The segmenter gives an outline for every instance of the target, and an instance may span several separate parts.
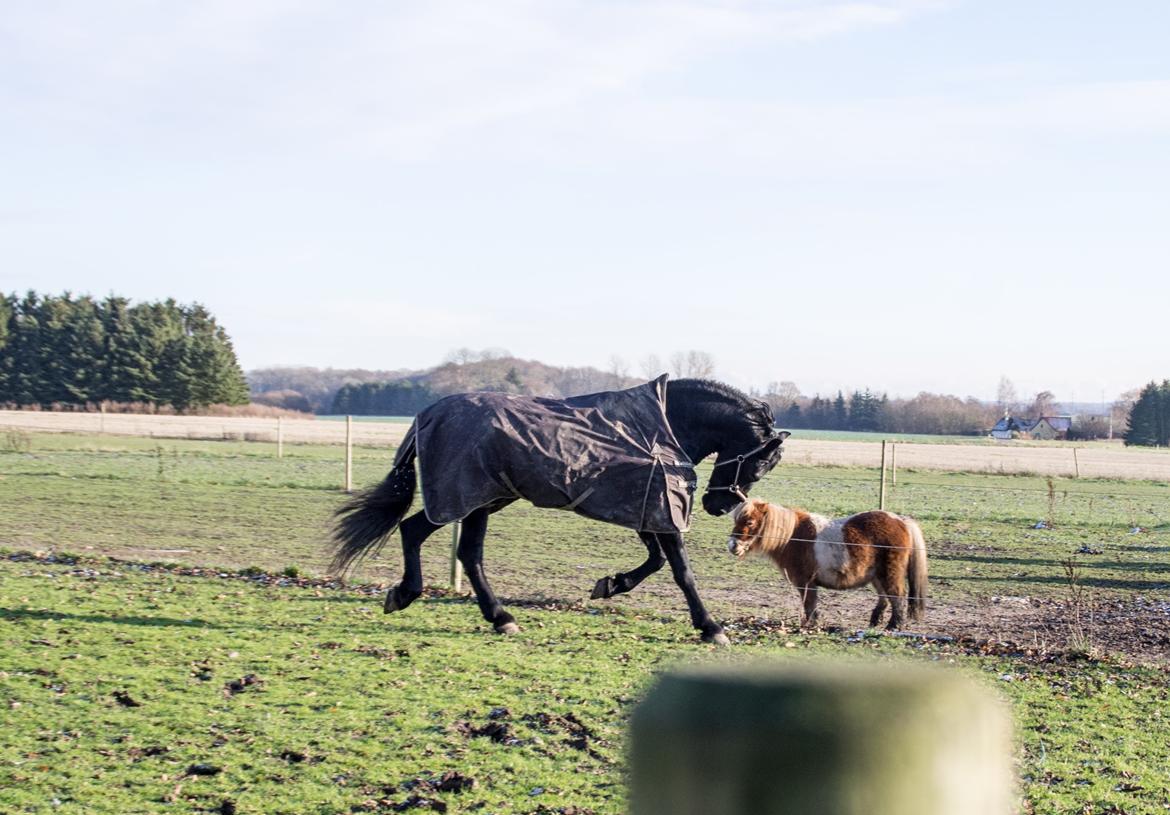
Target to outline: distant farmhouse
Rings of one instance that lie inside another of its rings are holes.
[[[993,438],[1002,440],[1021,439],[1054,440],[1066,439],[1072,424],[1072,416],[1043,416],[1034,420],[1020,419],[1006,415],[991,429],[990,434]]]

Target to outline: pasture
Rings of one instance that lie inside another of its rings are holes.
[[[379,586],[395,581],[401,565],[395,542],[359,571],[349,589],[321,580],[329,515],[338,503],[339,450],[327,445],[289,445],[279,462],[268,444],[32,433],[27,447],[0,454],[0,702],[7,728],[0,754],[0,812],[421,812],[622,813],[625,807],[624,732],[629,710],[657,672],[679,663],[761,656],[784,659],[922,660],[949,664],[992,686],[1011,702],[1016,719],[1023,812],[1157,812],[1170,806],[1167,681],[1170,645],[1170,486],[1160,482],[916,471],[901,473],[888,505],[921,520],[931,557],[932,605],[917,632],[932,638],[879,637],[860,634],[872,599],[866,592],[831,594],[822,600],[824,630],[800,633],[796,595],[765,561],[737,561],[725,552],[729,520],[696,516],[689,547],[701,594],[735,643],[728,651],[701,645],[687,623],[682,597],[665,570],[625,597],[586,601],[595,579],[640,563],[643,550],[632,534],[570,515],[515,505],[492,518],[486,552],[487,573],[524,630],[516,637],[493,636],[469,597],[445,590],[449,536],[440,531],[423,550],[429,594],[401,615],[382,616]],[[876,473],[858,467],[822,467],[789,456],[752,495],[839,516],[876,506]],[[355,450],[355,482],[372,483],[388,470],[392,450],[361,446]]]

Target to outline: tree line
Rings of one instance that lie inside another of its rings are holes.
[[[1160,385],[1152,381],[1142,389],[1130,411],[1127,430],[1124,437],[1126,445],[1149,446],[1170,446],[1170,380],[1164,380]]]
[[[878,394],[868,390],[840,391],[833,397],[809,396],[802,395],[792,382],[771,383],[762,398],[771,405],[778,425],[788,429],[806,429],[946,435],[984,435],[997,420],[997,407],[973,398],[962,399],[949,395],[922,393],[910,399],[891,399],[885,394]]]
[[[247,384],[228,335],[206,308],[199,304],[181,304],[172,300],[135,303],[114,295],[99,300],[87,295],[44,295],[31,291],[23,296],[0,294],[0,403],[29,407],[76,406],[106,402],[170,405],[181,411],[216,404],[241,405],[250,401]]]

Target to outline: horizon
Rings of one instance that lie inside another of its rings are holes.
[[[909,398],[921,390],[989,400],[1005,375],[1023,400],[1048,389],[1062,402],[1099,402],[1167,376],[1160,314],[1170,299],[1169,203],[1170,61],[1163,42],[1170,6],[1144,2],[1091,6],[937,0],[589,5],[521,2],[492,10],[470,2],[246,7],[219,0],[191,8],[72,4],[15,8],[0,23],[0,134],[0,289],[87,292],[205,303],[231,335],[243,367],[426,368],[457,347],[507,347],[519,358],[606,370],[617,355],[635,372],[642,358],[695,348],[713,354],[717,377],[746,390],[790,380],[807,394],[857,388]]]

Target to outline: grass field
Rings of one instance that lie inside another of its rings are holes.
[[[906,473],[891,496],[891,507],[921,519],[931,550],[933,606],[920,632],[958,637],[951,641],[856,636],[871,602],[862,592],[834,594],[824,605],[834,631],[796,632],[796,596],[763,561],[736,562],[724,550],[728,521],[697,516],[690,547],[701,593],[715,616],[729,621],[730,652],[701,647],[686,623],[681,596],[664,571],[619,601],[585,601],[596,578],[639,563],[642,549],[629,533],[560,513],[514,506],[493,518],[487,552],[488,573],[525,630],[513,639],[490,635],[470,599],[437,589],[402,615],[383,617],[378,590],[342,590],[310,579],[240,576],[239,570],[319,576],[329,515],[340,501],[338,448],[291,444],[280,462],[261,444],[34,434],[29,451],[0,454],[0,546],[9,552],[56,552],[52,557],[10,554],[0,561],[0,700],[7,727],[0,755],[0,812],[392,812],[395,806],[439,801],[457,812],[624,812],[624,726],[631,707],[656,673],[674,664],[751,656],[939,661],[969,673],[1009,699],[1017,716],[1022,808],[1029,812],[1159,812],[1170,806],[1166,679],[1170,636],[1170,487],[1163,483],[1044,479],[1018,476]],[[783,463],[754,494],[836,515],[876,504],[875,474],[861,469],[808,467]],[[359,485],[382,477],[392,455],[385,449],[357,448],[354,467]],[[428,582],[444,583],[449,537],[440,532],[424,551]],[[401,565],[391,548],[357,575],[357,581],[392,582]],[[1084,592],[1078,597],[1065,572],[1071,561]],[[447,792],[462,778],[474,778],[475,789]]]

